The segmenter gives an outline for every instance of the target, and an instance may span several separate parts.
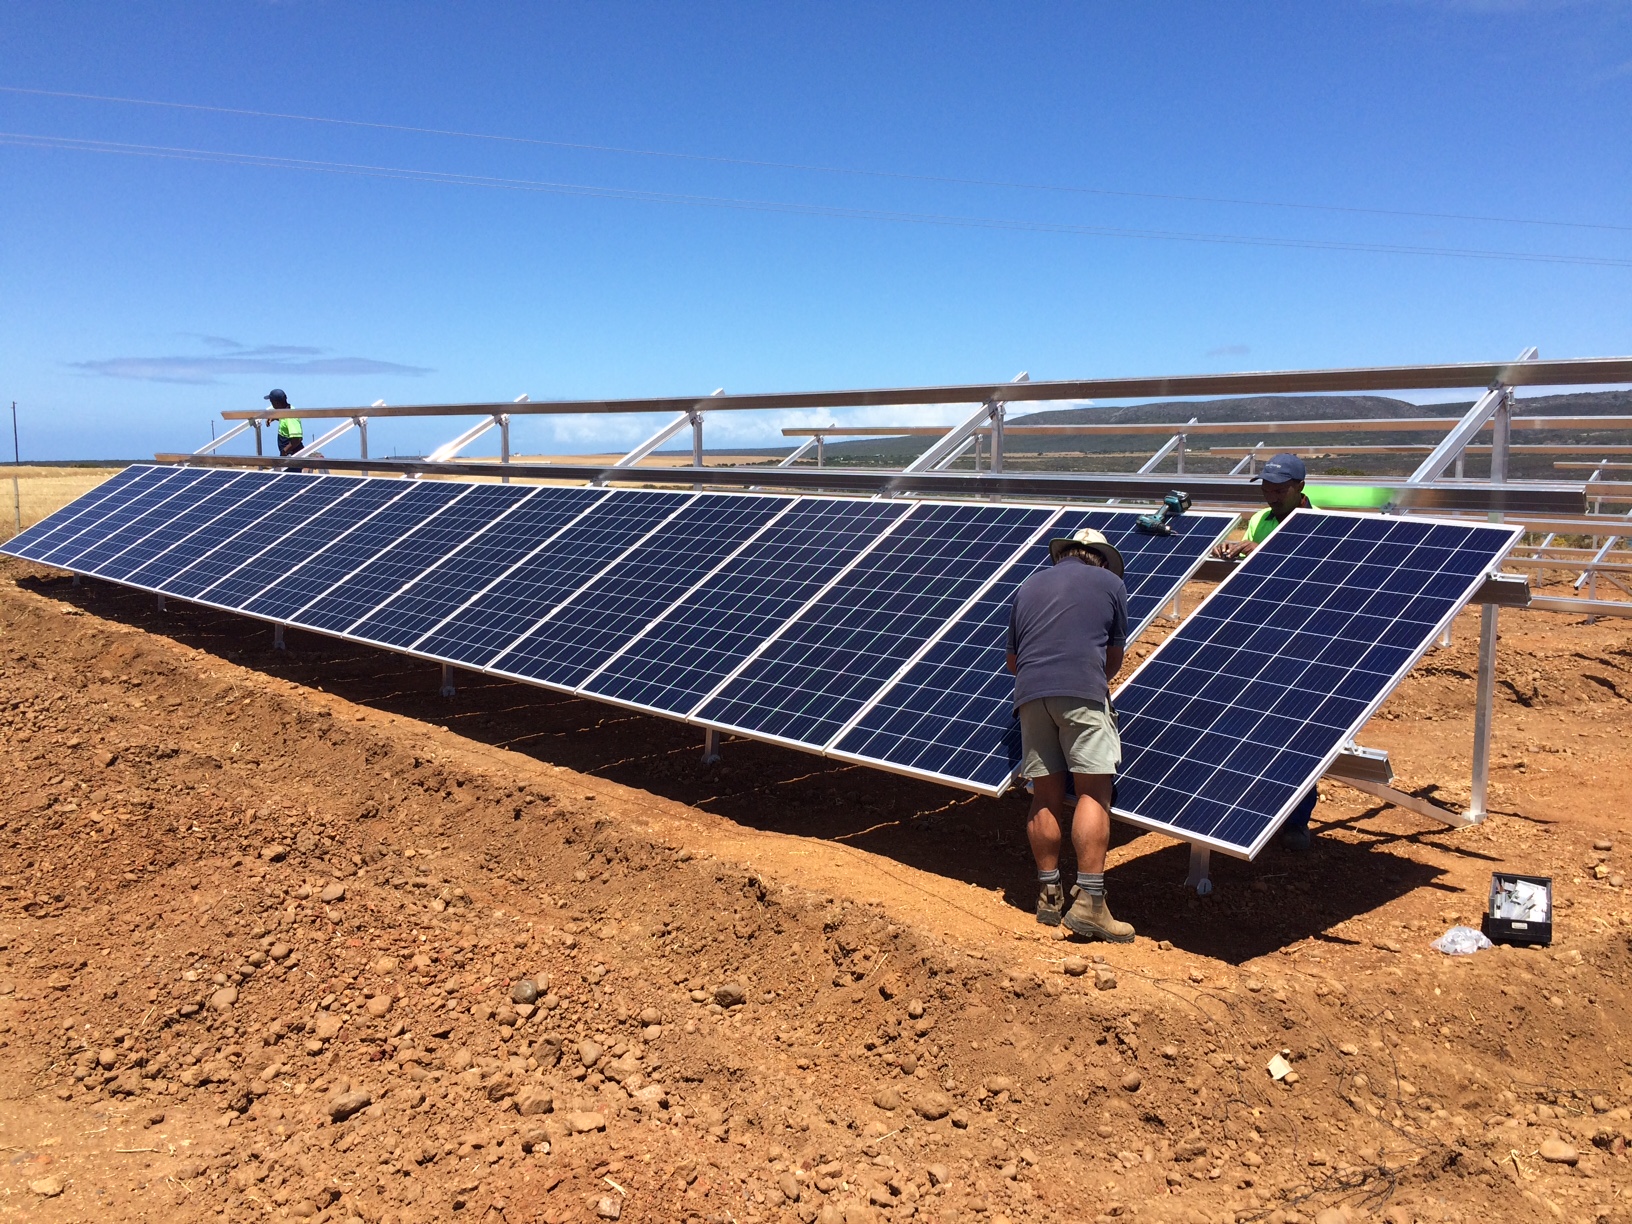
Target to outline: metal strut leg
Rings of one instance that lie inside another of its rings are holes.
[[[1495,670],[1498,635],[1498,607],[1492,603],[1482,606],[1476,697],[1471,792],[1467,815],[1472,823],[1478,823],[1488,815],[1488,794],[1492,719],[1494,702]]]
[[[1205,896],[1211,894],[1212,886],[1209,875],[1210,863],[1210,849],[1193,843],[1190,846],[1189,869],[1185,887],[1193,889],[1198,895]]]
[[[281,624],[274,625],[273,646],[274,650],[286,650],[284,633],[285,627]]]
[[[451,698],[456,695],[456,688],[454,680],[454,669],[451,664],[443,663],[441,667],[441,685],[439,695],[444,698]]]
[[[719,733],[717,729],[707,728],[704,733],[704,741],[702,757],[702,763],[707,764],[717,763],[721,758],[719,749],[720,745]]]
[[[160,594],[156,596],[156,607],[159,612],[164,612],[166,609],[166,600],[164,595]]]

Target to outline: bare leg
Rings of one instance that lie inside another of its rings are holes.
[[[1096,775],[1077,773],[1073,775],[1078,798],[1072,823],[1072,840],[1079,872],[1104,873],[1110,830],[1110,808],[1113,777],[1109,775]],[[1034,833],[1033,846],[1036,854],[1036,837]]]
[[[1027,830],[1034,859],[1039,871],[1050,871],[1058,869],[1062,839],[1061,818],[1064,808],[1065,786],[1065,773],[1033,778],[1033,794]]]

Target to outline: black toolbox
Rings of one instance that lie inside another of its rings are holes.
[[[1553,882],[1551,878],[1497,872],[1492,875],[1489,898],[1482,924],[1483,933],[1494,943],[1547,946],[1551,944],[1553,923]],[[1529,894],[1534,899],[1536,895],[1531,889],[1515,889],[1515,885],[1528,885],[1540,890],[1539,900],[1527,907],[1522,917],[1498,917],[1498,910],[1506,908],[1512,913],[1512,901],[1516,895]]]

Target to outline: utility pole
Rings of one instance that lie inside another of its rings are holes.
[[[13,476],[14,496],[14,506],[16,521],[16,531],[20,534],[22,530],[20,503],[20,482],[19,478],[20,460],[20,448],[18,439],[17,416],[17,408],[16,401],[11,401],[11,411],[13,422],[14,446],[14,472]]]

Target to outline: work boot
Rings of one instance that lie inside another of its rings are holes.
[[[1117,920],[1110,914],[1104,895],[1091,895],[1076,888],[1074,903],[1063,915],[1062,922],[1070,931],[1087,939],[1123,943],[1134,942],[1135,929],[1131,924]]]
[[[1310,850],[1312,843],[1312,834],[1309,825],[1305,824],[1300,826],[1284,829],[1280,836],[1279,842],[1283,849],[1294,852],[1304,852]]]
[[[1041,886],[1037,902],[1036,915],[1038,923],[1049,926],[1060,926],[1062,913],[1065,907],[1064,891],[1062,885],[1057,882]]]

